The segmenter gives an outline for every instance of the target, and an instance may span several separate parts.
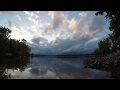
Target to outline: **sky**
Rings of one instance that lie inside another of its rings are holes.
[[[92,53],[98,45],[99,40],[102,40],[107,37],[111,33],[109,29],[109,20],[107,20],[105,19],[105,15],[101,16],[96,16],[94,13],[98,11],[0,11],[0,26],[4,26],[12,31],[11,36],[12,39],[15,39],[20,40],[24,38],[27,42],[31,49],[31,53],[38,54],[54,55],[55,54],[83,54]]]

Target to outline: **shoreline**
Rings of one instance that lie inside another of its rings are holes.
[[[119,78],[120,80],[120,52],[116,52],[118,53],[112,53],[108,55],[100,57],[94,57],[84,60],[84,67],[87,68],[96,69],[104,71],[107,71],[111,73],[111,77],[118,79]]]

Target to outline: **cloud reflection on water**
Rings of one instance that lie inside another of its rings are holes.
[[[12,78],[21,79],[19,78],[26,79],[99,79],[103,78],[104,79],[109,78],[109,73],[98,70],[90,69],[85,69],[82,63],[84,61],[80,58],[54,58],[44,57],[42,58],[32,58],[30,62],[26,68],[23,72],[21,72],[18,70],[13,70],[9,69],[8,72],[10,75],[11,73],[11,78]]]

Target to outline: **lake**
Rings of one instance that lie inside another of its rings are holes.
[[[110,77],[110,73],[105,71],[100,71],[100,70],[84,68],[83,61],[84,57],[74,58],[64,58],[46,57],[34,57],[32,58],[25,59],[19,58],[6,58],[0,59],[0,78],[5,79],[109,79]]]

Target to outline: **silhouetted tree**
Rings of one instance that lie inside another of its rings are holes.
[[[6,57],[2,57],[1,59],[0,57],[0,79],[7,79],[11,78],[12,75],[7,71],[12,70],[16,70],[22,72],[24,71],[30,61],[30,58],[28,57],[24,58],[16,57],[8,57],[10,58]]]
[[[3,56],[7,54],[8,53],[12,54],[12,56],[29,56],[30,54],[30,49],[28,45],[27,46],[27,41],[24,39],[21,40],[21,42],[18,40],[13,39],[9,39],[10,35],[9,34],[11,33],[11,29],[10,31],[9,29],[4,27],[0,27],[0,56]]]
[[[11,36],[9,35],[11,32],[11,30],[7,28],[0,26],[0,37],[6,39],[7,39]]]
[[[105,17],[107,17],[105,18],[110,20],[110,25],[109,28],[111,32],[112,30],[112,34],[111,34],[109,39],[111,39],[112,45],[112,52],[117,52],[115,51],[120,50],[120,11],[100,11],[96,12],[96,15],[104,15],[102,14],[106,13]]]
[[[7,28],[3,27],[0,27],[0,55],[3,56],[6,52],[7,47],[8,43],[8,40],[10,36],[9,35],[11,32],[11,30]]]
[[[102,55],[109,54],[111,51],[111,44],[109,40],[109,38],[107,38],[103,40],[100,40],[98,44],[98,48],[95,49],[94,54],[97,55]]]

